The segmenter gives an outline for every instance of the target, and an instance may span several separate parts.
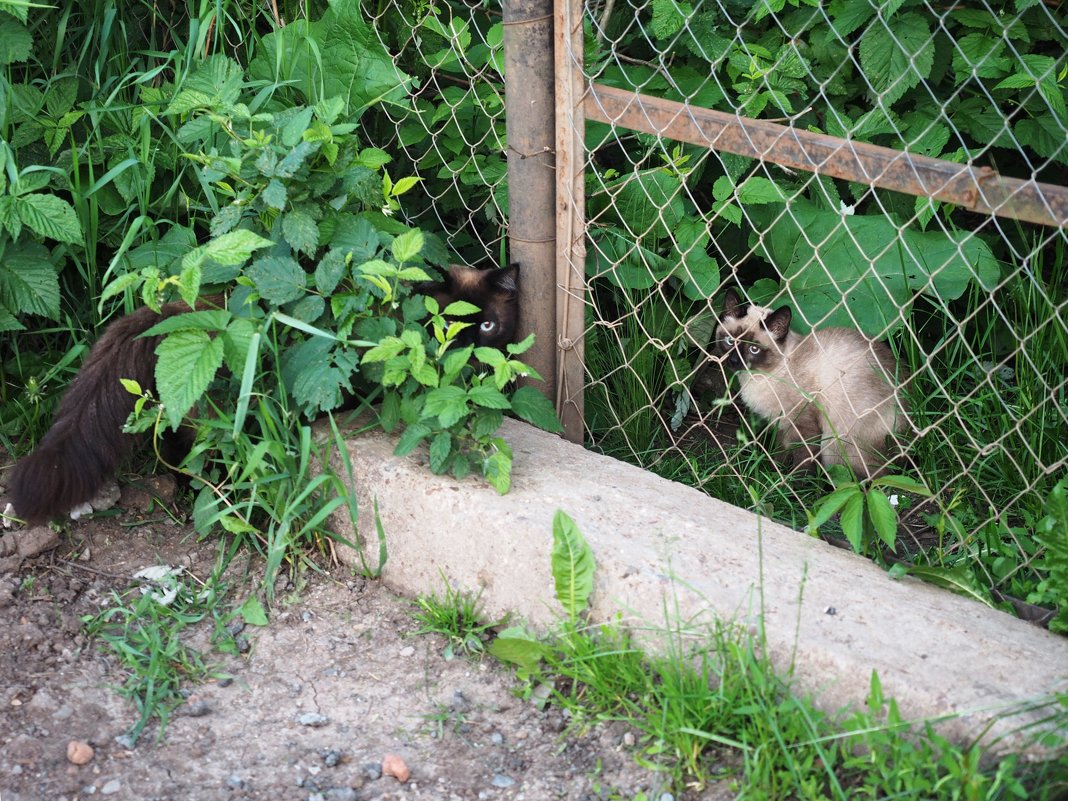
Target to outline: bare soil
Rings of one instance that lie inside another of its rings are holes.
[[[515,675],[492,659],[445,658],[445,639],[435,635],[414,636],[413,605],[380,585],[336,568],[305,572],[306,585],[283,593],[266,627],[245,627],[250,649],[240,657],[211,652],[207,627],[195,633],[220,679],[192,686],[163,733],[152,723],[132,749],[121,739],[138,718],[133,703],[114,691],[126,678],[117,660],[85,634],[81,617],[98,612],[113,593],[129,589],[133,572],[154,564],[181,565],[194,576],[206,578],[216,557],[216,547],[156,513],[150,521],[131,513],[74,522],[38,556],[19,555],[19,532],[0,533],[0,553],[5,554],[7,571],[0,575],[0,791],[3,801],[50,799],[258,799],[314,801],[365,801],[371,799],[633,799],[643,792],[650,801],[671,800],[664,775],[639,766],[633,758],[636,733],[620,722],[580,728],[553,707],[542,708],[518,696]],[[412,772],[407,783],[380,772],[386,754],[400,755]],[[85,765],[72,764],[67,755],[70,741],[88,742],[94,755]],[[707,788],[686,798],[726,798],[733,794]],[[251,560],[239,569],[254,580],[258,566]],[[231,593],[231,599],[244,599],[248,586]]]

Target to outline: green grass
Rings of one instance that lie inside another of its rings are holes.
[[[455,588],[441,575],[445,586],[443,595],[439,596],[436,592],[419,596],[412,602],[415,608],[413,618],[421,625],[416,634],[438,634],[446,639],[444,654],[448,660],[457,654],[472,655],[481,655],[493,629],[503,624],[504,620],[490,623],[485,622],[482,614],[481,595],[462,592]]]

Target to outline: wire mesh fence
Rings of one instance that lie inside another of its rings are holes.
[[[866,549],[882,541],[913,561],[928,562],[927,576],[1009,604],[1056,604],[1060,589],[1040,580],[1055,545],[1050,530],[1064,522],[1057,482],[1068,475],[1068,281],[1065,277],[1068,139],[1064,84],[1068,35],[1055,3],[985,2],[944,6],[917,2],[607,2],[582,7],[584,78],[593,84],[586,98],[586,219],[585,418],[588,444],[801,528],[815,510],[826,532]],[[933,497],[897,491],[899,474],[928,487]],[[851,484],[856,473],[883,476],[876,492]],[[709,128],[706,109],[723,112],[723,128]],[[729,286],[741,294],[736,309],[723,307]],[[958,179],[970,190],[953,195]]]

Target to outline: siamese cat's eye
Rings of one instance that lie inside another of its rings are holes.
[[[734,343],[733,337],[726,335],[723,340],[725,345],[729,347],[733,347]]]
[[[480,326],[480,331],[483,333],[490,333],[496,329],[496,323],[492,321],[483,321]]]
[[[762,350],[759,346],[755,345],[750,345],[748,349],[750,354],[754,355],[758,355]]]

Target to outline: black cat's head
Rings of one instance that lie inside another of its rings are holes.
[[[458,334],[455,341],[461,346],[470,345],[492,347],[502,349],[514,340],[518,323],[518,285],[519,265],[514,263],[503,269],[479,269],[461,266],[451,266],[441,282],[420,285],[417,290],[435,299],[442,309],[455,301],[465,301],[479,308],[479,313],[463,317],[461,321],[472,323]]]

